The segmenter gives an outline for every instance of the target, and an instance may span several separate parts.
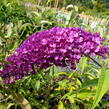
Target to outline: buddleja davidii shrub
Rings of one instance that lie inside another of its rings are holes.
[[[83,55],[87,56],[89,55],[94,56],[98,55],[104,57],[106,57],[106,55],[109,51],[109,48],[103,45],[103,43],[104,39],[100,37],[101,36],[97,33],[94,34],[90,32],[87,32],[81,29],[82,28],[77,28],[67,27],[69,28],[54,27],[54,28],[40,32],[35,33],[31,35],[28,39],[23,42],[20,47],[16,49],[15,53],[14,53],[6,60],[10,63],[8,64],[3,63],[3,68],[0,72],[0,76],[5,79],[4,80],[5,84],[14,83],[16,79],[17,80],[20,79],[25,76],[27,76],[31,74],[35,74],[36,73],[35,68],[36,65],[38,69],[45,69],[53,65],[59,66],[61,67],[65,67],[69,65],[71,69],[75,69],[75,63],[78,63],[81,58]]]

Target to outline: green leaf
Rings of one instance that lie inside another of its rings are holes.
[[[38,12],[34,11],[31,12],[31,13],[39,17],[40,17],[40,14]]]
[[[9,48],[13,51],[18,47],[20,43],[19,44],[19,40],[17,41],[13,44],[12,48]]]
[[[20,31],[23,29],[27,29],[25,28],[33,25],[30,23],[26,23],[24,24],[20,27]]]
[[[90,80],[84,82],[81,86],[79,90],[81,90],[88,87],[97,85],[98,83],[98,78]]]
[[[54,65],[52,66],[51,66],[49,74],[49,76],[53,77],[55,73],[59,72],[58,71],[58,67]]]
[[[6,109],[10,109],[11,107],[12,106],[16,104],[12,103],[8,103],[6,107]]]
[[[94,109],[97,105],[103,96],[109,88],[109,69],[104,68],[102,69],[101,69],[100,73],[101,73],[99,78],[98,85],[95,97],[95,100],[94,101],[91,109]]]
[[[40,86],[40,82],[41,81],[37,80],[34,87],[35,87],[36,90],[39,90]]]
[[[78,11],[78,6],[75,5],[74,8],[77,13]]]
[[[74,96],[72,94],[71,96],[67,96],[67,97],[72,104],[74,104]]]
[[[41,23],[42,24],[47,24],[51,25],[53,24],[49,21],[42,20]]]
[[[0,104],[0,109],[3,109],[4,108],[3,104]]]
[[[85,99],[85,100],[90,98],[92,96],[93,92],[89,90],[83,90],[83,91],[77,94],[77,98],[82,99],[82,100]]]
[[[48,107],[44,107],[46,106],[42,107],[42,109],[48,109]]]
[[[53,1],[55,0],[48,0],[47,3],[47,4]]]
[[[81,66],[81,71],[84,72],[84,70],[87,65],[87,58],[86,57],[82,57],[81,63],[79,64],[81,64],[80,68]]]
[[[58,109],[65,109],[63,104],[62,101],[59,101],[58,105]]]
[[[78,12],[72,12],[67,26],[71,25],[69,24],[72,23],[73,24],[78,14],[76,13]]]
[[[0,31],[0,37],[5,40],[6,39],[3,33]]]
[[[10,27],[8,27],[7,36],[5,37],[10,37],[12,33],[12,29],[13,25],[11,22],[8,26]]]

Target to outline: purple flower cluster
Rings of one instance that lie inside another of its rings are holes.
[[[10,57],[6,60],[10,63],[8,64],[4,63],[3,65],[3,69],[0,74],[1,77],[5,79],[4,80],[5,84],[12,83],[16,80],[20,79],[25,76],[36,73],[34,66],[35,68],[35,66],[40,69],[44,69],[54,65],[62,67],[66,67],[68,65],[72,66],[71,67],[71,69],[75,69],[75,63],[78,63],[82,56],[85,55],[90,55],[92,56],[99,55],[103,57],[106,57],[106,54],[109,52],[109,48],[102,45],[104,44],[102,43],[104,39],[100,37],[101,36],[97,33],[94,34],[90,32],[87,32],[80,28],[75,28],[67,27],[69,28],[54,27],[54,28],[33,34],[26,40],[22,43],[20,47],[16,49],[15,53]]]

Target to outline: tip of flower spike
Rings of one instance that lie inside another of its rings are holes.
[[[4,80],[4,82],[6,85],[10,83],[9,80],[9,78],[7,76]]]
[[[75,70],[76,68],[75,64],[71,64],[70,67],[72,70]]]

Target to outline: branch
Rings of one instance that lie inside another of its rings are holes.
[[[85,56],[89,58],[100,67],[102,67],[102,65],[97,62],[97,61],[88,55],[83,54],[85,55]]]

